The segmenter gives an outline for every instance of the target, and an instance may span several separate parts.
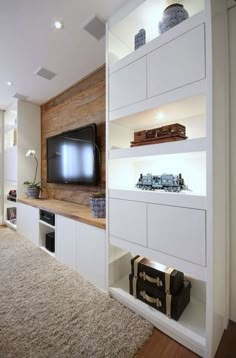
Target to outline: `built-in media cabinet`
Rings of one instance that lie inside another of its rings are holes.
[[[105,220],[92,217],[89,207],[57,200],[31,199],[19,199],[17,203],[17,211],[18,219],[17,232],[33,242],[43,250],[63,263],[72,269],[80,273],[92,283],[106,291],[106,255],[105,232]]]
[[[109,271],[109,289],[112,296],[153,323],[157,327],[201,356],[210,358],[214,356],[228,319],[228,282],[227,271],[228,219],[228,138],[227,105],[227,20],[226,1],[199,0],[181,1],[189,14],[189,18],[162,34],[158,35],[158,25],[164,10],[171,2],[165,1],[131,0],[107,22],[107,98],[108,102],[107,117],[108,228],[107,228],[110,252],[116,262]],[[136,255],[142,256],[185,273],[192,285],[190,303],[177,323],[129,294],[130,259]],[[185,126],[187,139],[157,144],[147,144],[131,147],[135,132],[153,129],[176,123]],[[136,186],[141,173],[145,175],[181,174],[188,188],[179,192],[166,192],[162,190],[142,190]],[[146,44],[134,51],[134,38],[141,28],[146,30]]]

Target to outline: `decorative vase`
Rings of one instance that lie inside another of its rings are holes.
[[[106,216],[106,198],[90,198],[90,205],[93,217],[101,218],[105,218]]]
[[[32,187],[28,187],[26,193],[29,199],[37,199],[39,198],[40,190],[41,189],[34,187],[36,188]]]
[[[146,43],[146,33],[145,29],[140,29],[138,33],[135,36],[135,50],[142,46]]]
[[[162,21],[159,22],[159,30],[161,34],[172,28],[188,18],[189,16],[188,12],[185,10],[183,5],[181,4],[177,4],[177,3],[169,6],[165,9],[163,14]]]

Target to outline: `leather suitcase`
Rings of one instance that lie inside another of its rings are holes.
[[[150,287],[157,288],[162,291],[168,293],[172,294],[176,294],[184,284],[184,274],[181,272],[171,268],[168,268],[153,261],[147,259],[138,255],[131,259],[131,271],[135,278],[148,283]]]
[[[171,295],[160,290],[156,287],[151,286],[150,284],[144,281],[139,279],[134,281],[136,286],[134,290],[133,281],[134,276],[131,273],[129,277],[130,285],[130,294],[134,296],[138,299],[146,303],[152,307],[165,314],[169,317],[177,321],[180,317],[183,312],[190,301],[190,293],[191,283],[185,279],[182,288],[180,288],[179,292],[174,295]]]

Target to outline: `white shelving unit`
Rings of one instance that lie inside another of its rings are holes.
[[[4,189],[3,196],[4,194],[3,207],[3,213],[4,223],[9,227],[16,230],[16,223],[13,223],[9,220],[7,212],[10,208],[14,208],[16,211],[16,202],[10,201],[7,200],[7,195],[10,190],[17,190],[17,112],[16,103],[13,103],[7,110],[4,115],[4,125],[3,136],[4,150],[3,154],[4,168]]]
[[[163,11],[173,1],[131,0],[107,22],[107,134],[108,229],[109,253],[109,278],[110,294],[115,298],[151,322],[158,328],[201,356],[209,358],[214,356],[228,319],[228,281],[227,274],[228,216],[228,191],[227,72],[227,5],[220,1],[181,1],[191,17],[160,36],[157,32],[159,20]],[[161,264],[182,271],[192,283],[191,301],[177,323],[130,295],[129,288],[130,259],[135,255],[144,256]],[[179,123],[185,126],[188,139],[176,142],[129,147],[135,131],[160,127],[172,123]],[[136,184],[141,173],[159,175],[165,173],[182,174],[188,189],[179,193],[153,192],[137,189]],[[142,28],[146,29],[147,43],[134,52],[134,35]]]
[[[41,150],[41,138],[40,134],[41,130],[40,107],[37,105],[23,101],[14,101],[7,109],[4,114],[4,150],[3,154],[4,168],[4,188],[3,192],[4,200],[3,210],[4,223],[10,227],[16,229],[17,227],[17,223],[13,225],[7,218],[7,208],[12,207],[17,207],[17,204],[12,201],[7,201],[7,196],[10,190],[17,190],[17,197],[25,197],[25,189],[23,184],[25,181],[29,181],[33,178],[35,169],[35,164],[32,158],[26,158],[25,154],[30,149],[35,149],[40,164]],[[40,166],[39,164],[37,180],[40,181]]]
[[[46,234],[49,233],[54,232],[55,234],[55,226],[52,225],[42,220],[39,220],[39,245],[40,249],[41,249],[53,257],[56,257],[55,252],[52,252],[46,248]],[[56,248],[55,249],[56,251]]]

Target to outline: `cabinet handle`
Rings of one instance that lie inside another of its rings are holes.
[[[162,303],[160,299],[159,298],[155,298],[148,295],[147,294],[145,291],[140,291],[140,295],[144,298],[143,299],[150,303],[152,303],[156,304],[157,307],[161,307],[162,305]]]
[[[139,277],[143,279],[144,281],[147,280],[148,282],[157,284],[158,287],[162,287],[163,285],[163,283],[159,277],[155,278],[153,278],[149,276],[144,272],[140,272],[139,275]]]

